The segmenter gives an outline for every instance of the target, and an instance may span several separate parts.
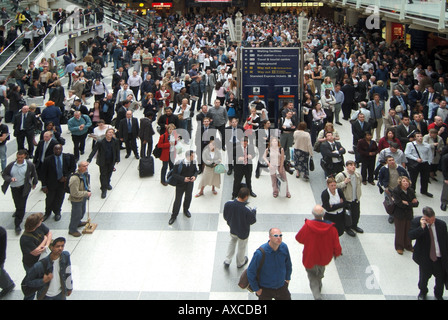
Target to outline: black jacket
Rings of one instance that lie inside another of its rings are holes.
[[[95,143],[94,147],[87,160],[89,162],[91,162],[95,154],[98,152],[98,154],[96,159],[96,163],[99,167],[103,166],[107,163],[116,163],[120,162],[120,146],[117,139],[113,138],[112,139],[112,158],[107,160],[106,156],[106,152],[107,142],[106,138],[104,138],[96,143]]]
[[[432,268],[432,262],[429,255],[431,243],[430,233],[427,226],[422,230],[420,223],[421,216],[414,218],[411,222],[411,228],[410,226],[409,236],[411,240],[416,240],[414,245],[413,260],[420,266],[428,268]],[[447,226],[445,222],[436,218],[435,223],[437,238],[442,258],[442,263],[444,270],[447,270],[448,264],[448,248],[447,244],[448,240],[447,233]]]
[[[45,160],[42,167],[42,174],[41,178],[42,183],[42,187],[46,187],[51,190],[61,188],[62,185],[68,184],[68,180],[71,174],[75,172],[76,168],[76,162],[73,154],[63,153],[62,156],[62,174],[67,180],[66,182],[60,181],[57,179],[55,155],[48,156]]]

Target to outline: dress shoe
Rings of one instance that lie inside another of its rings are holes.
[[[350,154],[354,154],[356,153],[352,150],[349,150],[348,153]]]
[[[431,198],[433,198],[433,194],[432,194],[428,192],[424,192],[426,193],[422,193],[422,194],[427,196]]]
[[[342,126],[342,123],[338,122],[335,123]]]
[[[345,231],[349,236],[353,237],[357,236],[356,235],[351,229],[347,228],[346,227]]]
[[[61,215],[60,214],[56,214],[55,217],[55,221],[60,221],[61,219]]]
[[[447,209],[447,204],[446,203],[442,203],[440,207],[442,211],[446,211]]]
[[[87,225],[87,222],[86,221],[82,221],[78,224],[78,228],[83,227]]]
[[[245,256],[245,261],[243,262],[244,263],[238,266],[237,267],[237,268],[241,268],[247,264],[248,262],[248,258],[249,257]]]
[[[189,218],[191,218],[191,213],[187,210],[188,211],[184,211],[184,215]]]
[[[394,222],[394,217],[393,216],[389,216],[388,218],[388,222],[391,224],[395,223]]]
[[[427,294],[421,293],[419,293],[418,298],[418,300],[427,300]]]
[[[229,268],[230,266],[230,264],[224,261],[224,263],[223,263],[225,268]]]
[[[358,233],[364,233],[363,229],[360,228],[356,226],[356,227],[351,228]]]
[[[103,190],[101,194],[101,198],[104,199],[105,199],[107,195],[107,191],[105,190]]]
[[[250,196],[255,198],[256,197],[258,196],[254,193],[255,192],[250,191]]]
[[[114,188],[110,185],[108,185],[107,188],[107,190],[111,190]]]
[[[234,169],[229,169],[227,173],[227,175],[231,176],[230,175],[232,174],[233,170]]]
[[[169,221],[169,225],[171,225],[175,222],[176,218],[177,217],[171,217]]]
[[[50,216],[51,215],[44,215],[43,220],[44,223]]]
[[[126,159],[130,157],[130,154],[126,154],[125,157]]]
[[[80,232],[76,231],[77,232],[69,232],[69,235],[72,235],[74,237],[80,237],[82,234]]]
[[[139,155],[135,155],[135,157],[138,161],[140,159]]]
[[[21,231],[22,231],[20,227],[21,226],[19,226],[15,228],[15,231],[16,235],[20,235]]]
[[[396,250],[398,254],[403,255],[403,250],[399,249]]]
[[[162,182],[160,183],[164,186],[168,186],[168,183],[164,182]]]

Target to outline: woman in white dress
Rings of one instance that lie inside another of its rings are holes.
[[[215,172],[215,167],[222,162],[222,154],[220,150],[215,146],[215,141],[211,140],[208,145],[204,149],[202,156],[202,162],[205,164],[203,173],[202,174],[202,178],[199,184],[200,192],[194,196],[199,197],[203,195],[204,189],[207,186],[212,186],[212,192],[215,196],[218,192],[214,188],[220,188],[221,180],[221,175]]]

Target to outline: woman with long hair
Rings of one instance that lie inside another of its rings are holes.
[[[284,166],[285,158],[285,152],[281,145],[276,137],[271,137],[268,148],[264,152],[263,158],[269,169],[269,173],[271,177],[272,186],[273,190],[273,197],[277,198],[279,194],[279,183],[286,183],[286,197],[289,198],[291,197],[288,186],[288,183],[286,175],[286,171]]]
[[[395,229],[395,248],[398,254],[402,255],[404,250],[412,251],[413,249],[411,241],[408,234],[410,229],[410,225],[413,218],[413,208],[417,207],[419,204],[414,191],[411,187],[411,183],[410,179],[402,175],[398,180],[398,186],[393,190],[392,195],[395,207],[393,212]]]

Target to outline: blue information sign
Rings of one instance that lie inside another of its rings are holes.
[[[256,96],[265,103],[268,109],[269,118],[276,123],[279,116],[279,112],[285,102],[293,102],[295,108],[298,108],[299,94],[300,68],[300,48],[295,47],[285,48],[268,48],[242,48],[240,53],[241,61],[241,78],[242,98],[244,105],[248,105]],[[246,107],[244,109],[246,115],[249,111]]]
[[[292,86],[298,86],[299,78],[299,70],[300,48],[242,48],[242,86],[254,86],[259,85],[264,86],[269,85]]]

